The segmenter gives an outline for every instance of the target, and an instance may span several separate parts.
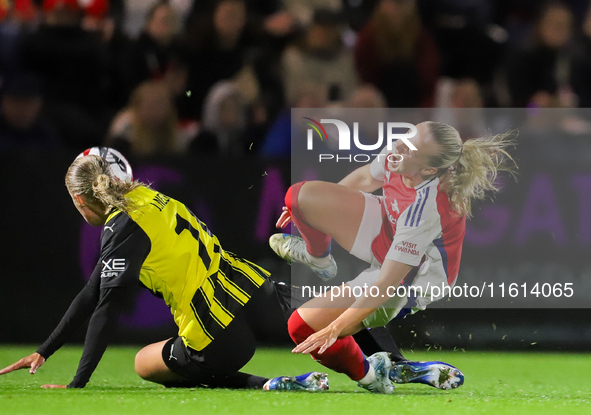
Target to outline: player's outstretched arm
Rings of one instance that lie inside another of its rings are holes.
[[[111,288],[101,289],[101,294],[99,302],[90,320],[84,344],[84,348],[75,377],[67,387],[70,388],[81,388],[85,387],[107,348],[111,336],[116,330],[118,320],[125,303],[134,292],[133,286],[124,288]]]
[[[80,292],[73,301],[56,328],[45,342],[36,350],[40,355],[47,359],[61,347],[72,335],[92,314],[98,302],[99,296],[99,291],[94,285],[91,280]]]
[[[34,353],[1,370],[0,371],[0,376],[21,369],[29,368],[29,373],[34,374],[45,362],[56,350],[60,348],[63,344],[78,327],[91,315],[98,300],[98,296],[95,294],[98,290],[94,289],[87,284],[74,300],[58,326],[43,345]],[[65,385],[43,385],[42,388],[65,388]]]
[[[0,375],[6,374],[16,370],[22,369],[29,368],[29,373],[33,374],[36,373],[37,369],[44,364],[45,358],[38,353],[34,353],[1,370],[0,371]],[[52,389],[62,388],[66,388],[66,385],[59,385],[49,384],[40,386],[45,389],[51,388]]]
[[[0,371],[0,376],[18,370],[28,368],[30,373],[33,374],[44,364],[47,358],[60,348],[70,335],[74,331],[85,321],[92,312],[99,297],[94,295],[94,290],[87,285],[78,295],[74,300],[58,326],[47,341],[34,353],[1,370]]]
[[[323,329],[309,336],[305,341],[301,343],[292,350],[293,353],[301,353],[306,354],[318,349],[320,354],[327,350],[339,337],[343,337],[354,334],[362,328],[362,321],[384,303],[388,297],[388,287],[398,287],[412,267],[409,265],[396,261],[386,259],[381,269],[378,280],[372,285],[378,289],[377,295],[368,295],[363,297],[359,297],[351,306],[329,325]]]
[[[367,193],[371,193],[378,189],[383,185],[383,181],[375,178],[372,176],[370,169],[371,164],[367,164],[355,170],[348,175],[338,183],[342,185],[353,189],[362,191]]]
[[[40,366],[42,366],[45,362],[45,358],[36,352],[24,358],[5,368],[0,370],[0,376],[17,370],[29,368],[29,373],[34,374]]]

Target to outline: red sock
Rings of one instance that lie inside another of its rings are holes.
[[[323,365],[337,372],[346,374],[353,380],[357,381],[361,379],[365,376],[366,372],[365,356],[351,335],[338,340],[322,354],[315,352],[311,353],[312,358]],[[288,321],[288,329],[290,336],[295,343],[299,344],[315,332],[301,317],[296,309]]]
[[[293,223],[295,224],[306,243],[306,247],[309,254],[315,257],[325,256],[330,246],[331,237],[328,235],[319,231],[312,227],[306,222],[302,213],[299,207],[298,198],[301,187],[306,182],[300,182],[291,186],[288,190],[285,197],[285,203],[291,214]]]

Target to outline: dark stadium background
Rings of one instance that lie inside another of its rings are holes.
[[[136,177],[188,205],[217,235],[225,248],[268,268],[276,280],[289,281],[290,268],[275,257],[266,243],[282,205],[283,192],[300,177],[291,177],[289,146],[289,109],[296,107],[507,108],[587,108],[591,106],[591,17],[588,0],[543,1],[533,0],[413,0],[301,1],[304,13],[295,13],[287,0],[160,1],[160,27],[149,32],[146,16],[150,1],[0,0],[0,343],[40,343],[45,340],[85,281],[96,260],[99,232],[82,222],[64,186],[64,173],[76,155],[90,146],[115,145],[131,160]],[[575,284],[574,290],[591,297],[591,116],[584,114],[576,122],[577,134],[556,134],[547,127],[542,134],[520,134],[516,156],[521,168],[517,184],[509,180],[496,200],[479,203],[465,243],[459,283],[463,272],[502,276],[507,284],[515,274],[534,283],[538,277]],[[566,300],[559,308],[431,309],[389,325],[403,349],[588,350],[591,345],[591,303],[573,310]],[[143,292],[131,303],[115,337],[116,343],[146,344],[176,334],[162,303]],[[170,122],[155,149],[140,145],[153,129],[129,121],[143,93],[158,101],[141,122],[150,122],[154,111]],[[230,78],[233,93],[244,94],[230,112],[239,131],[230,134],[206,116],[209,110],[223,112],[215,93],[227,92]],[[287,344],[289,338],[279,316],[269,316],[263,305],[258,332],[261,343]],[[381,26],[382,45],[398,47],[386,66],[380,53],[368,53],[374,25]],[[380,20],[384,13],[372,15],[379,6],[405,8],[407,14],[396,22]],[[212,22],[221,4],[232,12],[223,37]],[[193,140],[180,150],[171,144],[171,134],[179,132]],[[333,181],[345,176],[351,165],[335,168]],[[361,264],[344,262],[340,270],[353,273]],[[220,137],[229,137],[233,145],[224,146]],[[317,67],[318,73],[307,73],[308,65]],[[380,80],[371,77],[386,67]],[[83,330],[72,340],[83,342]],[[348,71],[348,79],[332,79]],[[308,62],[296,69],[292,62]],[[179,25],[168,24],[177,16]],[[163,81],[169,93],[162,95]],[[183,2],[185,10],[174,9]]]

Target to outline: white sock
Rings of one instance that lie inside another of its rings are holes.
[[[306,249],[305,254],[305,255],[309,262],[319,267],[323,267],[327,266],[330,262],[330,254],[324,257],[316,257],[312,256]]]
[[[363,385],[367,385],[372,383],[376,378],[375,370],[371,364],[369,364],[369,369],[366,375],[360,380],[357,382]]]

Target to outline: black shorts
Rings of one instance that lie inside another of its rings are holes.
[[[201,351],[197,351],[185,345],[181,337],[173,338],[166,342],[162,351],[162,357],[167,367],[173,372],[199,385],[213,386],[219,383],[219,380],[239,371],[253,357],[256,347],[256,340],[249,322],[262,314],[254,312],[259,307],[264,306],[264,316],[279,315],[286,321],[293,310],[307,300],[298,298],[298,290],[287,285],[267,280],[244,308],[236,316],[226,329]]]
[[[173,372],[193,382],[197,385],[214,386],[222,379],[240,370],[254,355],[256,347],[256,341],[251,329],[241,312],[234,319],[223,332],[202,350],[198,351],[186,346],[181,337],[172,338],[163,346],[162,357],[167,367]]]

